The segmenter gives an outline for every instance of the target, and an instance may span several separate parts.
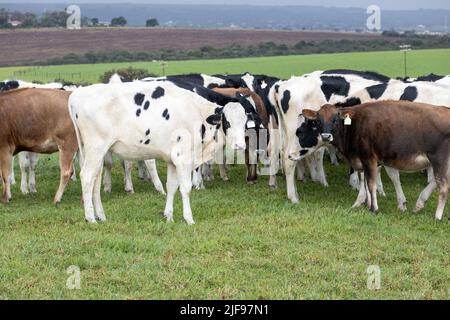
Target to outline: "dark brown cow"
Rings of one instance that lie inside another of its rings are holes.
[[[255,104],[256,110],[261,120],[262,124],[267,131],[268,127],[268,123],[269,121],[266,109],[263,101],[261,97],[249,89],[247,88],[213,88],[212,90],[216,92],[230,97],[234,97],[238,94],[241,94],[245,96],[250,96],[253,100]],[[245,160],[247,167],[247,182],[252,183],[256,182],[257,178],[257,164],[254,163],[257,161],[250,161],[250,157],[249,153],[250,147],[249,138],[247,135],[246,140]],[[220,165],[220,171],[224,170],[224,166]],[[257,137],[255,138],[259,141]],[[223,174],[221,171],[221,176]],[[256,128],[257,130],[260,128]],[[253,162],[253,164],[250,163]]]
[[[450,109],[444,107],[404,101],[381,101],[361,105],[349,108],[338,109],[331,105],[324,105],[318,112],[307,109],[303,110],[303,116],[309,120],[317,121],[317,127],[323,141],[333,144],[349,161],[354,169],[364,172],[367,182],[367,187],[370,194],[370,209],[376,213],[378,209],[376,188],[377,165],[383,165],[403,171],[420,171],[432,165],[435,178],[426,189],[435,182],[439,189],[439,199],[435,218],[441,220],[448,196],[450,149]]]
[[[54,203],[59,203],[72,172],[72,165],[74,156],[78,148],[77,140],[68,109],[68,100],[70,92],[48,89],[17,89],[19,90],[8,91],[0,94],[0,166],[3,185],[3,195],[1,202],[8,203],[11,198],[10,182],[8,178],[11,171],[11,161],[14,154],[24,151],[49,154],[60,151],[60,184],[54,199]]]

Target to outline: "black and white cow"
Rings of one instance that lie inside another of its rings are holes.
[[[282,81],[273,86],[269,95],[273,105],[277,107],[279,117],[281,138],[281,157],[286,177],[288,198],[295,203],[299,202],[294,178],[296,165],[299,160],[312,156],[317,167],[317,173],[322,184],[327,185],[323,164],[323,157],[324,149],[320,147],[322,144],[321,137],[315,134],[316,129],[308,124],[302,114],[302,110],[306,108],[314,110],[319,110],[321,106],[328,103],[335,104],[350,97],[355,93],[367,87],[384,83],[391,79],[372,72],[362,72],[347,70],[331,70],[329,71],[319,71]]]
[[[248,119],[242,106],[237,103],[229,103],[223,108],[190,91],[182,89],[168,81],[158,81],[146,82],[140,81],[130,83],[99,84],[78,89],[73,92],[69,100],[69,108],[77,134],[83,166],[80,174],[82,185],[85,214],[86,219],[94,224],[97,220],[105,221],[105,216],[100,197],[101,177],[104,156],[109,149],[123,159],[132,160],[161,159],[168,164],[167,183],[167,200],[164,214],[168,221],[173,221],[173,200],[179,186],[183,200],[183,217],[188,224],[194,224],[189,197],[192,186],[192,170],[212,158],[215,144],[214,138],[225,116],[228,126],[225,138],[233,149],[245,149],[245,127]]]

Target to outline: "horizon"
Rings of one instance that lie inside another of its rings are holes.
[[[378,5],[383,10],[395,11],[422,10],[450,10],[450,1],[446,0],[438,0],[431,2],[424,2],[420,0],[400,0],[393,3],[389,0],[380,0],[376,1],[370,0],[340,0],[336,1],[324,0],[279,0],[276,4],[271,0],[249,0],[243,5],[240,0],[188,0],[184,1],[176,0],[168,0],[164,1],[160,0],[96,0],[92,1],[84,0],[73,1],[67,0],[22,0],[10,1],[0,0],[0,4],[54,4],[103,4],[107,3],[112,4],[128,4],[151,5],[226,5],[230,6],[234,5],[239,6],[275,6],[279,7],[288,6],[306,6],[336,8],[359,8],[363,9],[373,4]]]

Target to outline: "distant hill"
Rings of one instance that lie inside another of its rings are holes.
[[[191,5],[137,4],[81,4],[82,15],[92,18],[96,17],[101,21],[110,21],[112,17],[123,16],[128,20],[128,26],[144,26],[146,21],[150,16],[158,19],[162,26],[204,28],[220,28],[227,27],[266,29],[334,30],[345,31],[365,30],[367,15],[365,9],[355,8],[336,8],[313,6],[257,6],[235,5]],[[440,32],[449,32],[448,24],[450,24],[450,10],[405,10],[403,11],[381,11],[382,30],[410,30]],[[65,4],[0,3],[0,8],[31,12],[41,15],[44,11],[64,10]]]

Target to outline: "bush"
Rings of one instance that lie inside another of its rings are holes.
[[[155,77],[156,75],[149,72],[149,70],[130,67],[129,68],[116,70],[114,69],[106,72],[100,77],[99,81],[102,83],[108,83],[110,79],[113,75],[117,73],[122,79],[122,81],[131,81],[141,79],[148,77]]]

